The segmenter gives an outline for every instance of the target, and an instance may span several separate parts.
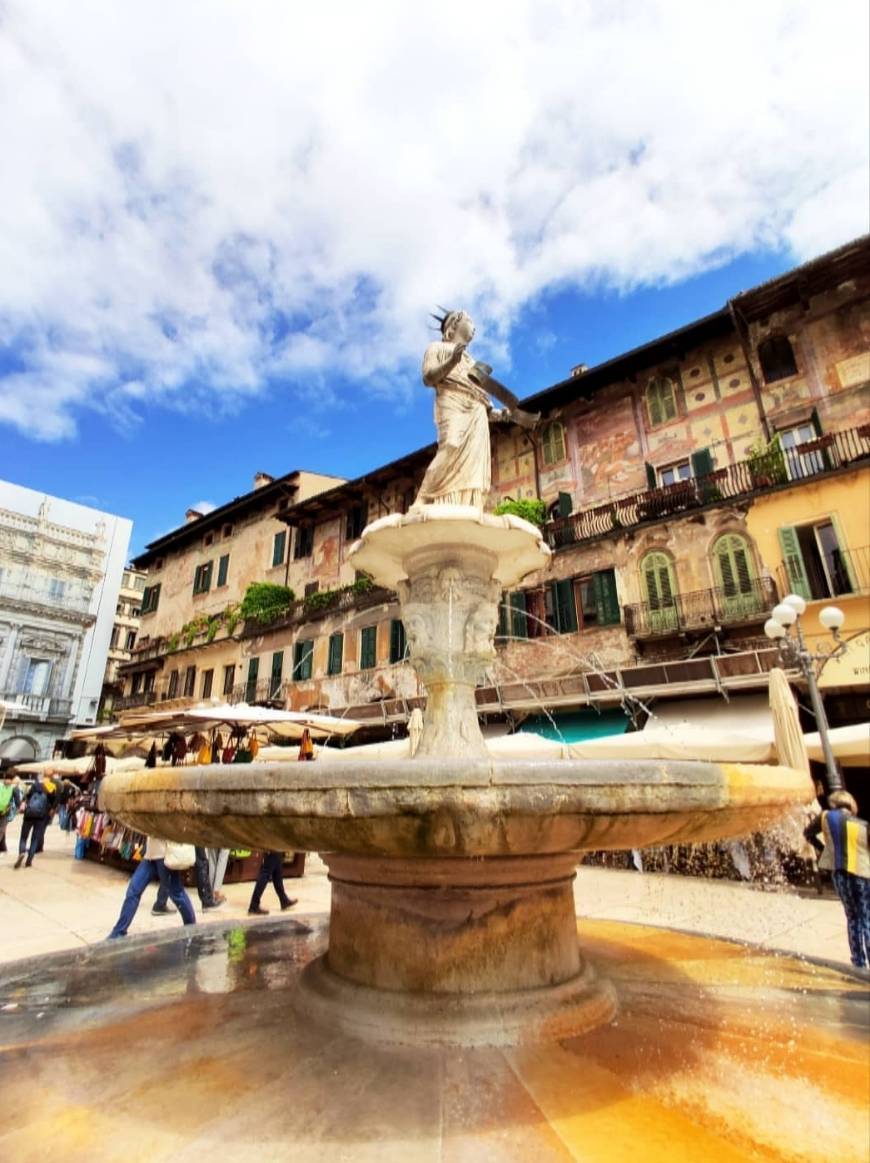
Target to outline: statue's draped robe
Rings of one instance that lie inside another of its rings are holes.
[[[475,362],[464,352],[458,364],[438,384],[433,379],[453,355],[454,344],[439,341],[429,345],[423,357],[423,381],[436,389],[434,417],[438,435],[438,450],[425,475],[416,499],[416,504],[448,504],[471,505],[481,508],[491,485],[491,459],[488,416],[490,403],[488,394],[469,378]]]

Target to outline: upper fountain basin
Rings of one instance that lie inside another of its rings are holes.
[[[552,554],[537,527],[516,516],[486,514],[471,506],[438,504],[422,506],[406,514],[391,514],[369,524],[349,552],[355,568],[366,571],[383,586],[394,588],[409,575],[408,562],[432,548],[446,558],[452,545],[464,557],[464,551],[489,555],[492,561],[492,577],[506,589],[531,573],[546,566]]]
[[[175,768],[110,775],[102,781],[100,806],[121,822],[152,836],[213,846],[286,851],[305,850],[392,857],[458,857],[527,855],[602,849],[621,849],[726,838],[758,831],[792,805],[809,802],[814,792],[806,774],[778,766],[654,760],[394,760],[349,764],[321,758],[316,762]]]

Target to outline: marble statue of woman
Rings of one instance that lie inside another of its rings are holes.
[[[515,396],[490,376],[491,368],[472,359],[465,350],[475,334],[474,322],[464,311],[449,311],[440,319],[442,339],[430,344],[424,353],[422,371],[423,382],[436,391],[434,414],[438,437],[438,450],[423,479],[413,507],[429,504],[448,504],[473,506],[481,510],[491,484],[490,417],[510,419],[531,428],[538,418],[521,411]],[[490,395],[509,405],[508,412],[494,411]]]

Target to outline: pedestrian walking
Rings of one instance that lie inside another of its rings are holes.
[[[54,797],[40,774],[37,774],[24,800],[23,820],[19,840],[19,854],[13,868],[19,869],[23,862],[26,868],[32,866],[35,855],[42,850],[44,835],[54,807]],[[45,775],[47,780],[54,773],[47,771]]]
[[[183,886],[179,872],[165,867],[166,842],[152,837],[147,837],[144,857],[136,867],[130,879],[119,917],[107,939],[117,939],[125,936],[138,910],[143,893],[153,879],[165,876],[168,884],[168,894],[177,908],[185,925],[195,924],[195,913],[192,903]]]
[[[870,844],[868,840],[868,822],[857,816],[857,801],[846,791],[836,791],[829,796],[830,810],[824,811],[811,822],[805,832],[805,836],[821,854],[818,868],[831,871],[833,883],[844,907],[852,965],[865,969],[870,963]]]
[[[5,837],[7,828],[16,814],[22,798],[18,777],[7,774],[0,785],[0,854],[8,851]]]
[[[206,849],[196,846],[195,851],[195,874],[197,891],[201,906],[204,911],[220,907],[225,901],[223,894],[215,895],[210,882],[209,867]],[[165,876],[161,877],[156,901],[151,911],[153,915],[169,915],[173,910],[168,907],[168,901],[170,896],[168,870],[164,866]]]
[[[288,896],[285,889],[283,879],[284,852],[267,851],[263,853],[260,869],[255,884],[248,911],[249,915],[268,915],[268,910],[262,908],[260,903],[264,890],[271,879],[280,903],[281,910],[285,911],[297,903],[297,900]]]

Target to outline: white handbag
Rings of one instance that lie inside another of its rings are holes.
[[[167,868],[174,871],[183,871],[191,868],[195,865],[196,857],[194,845],[167,841],[164,863]]]

